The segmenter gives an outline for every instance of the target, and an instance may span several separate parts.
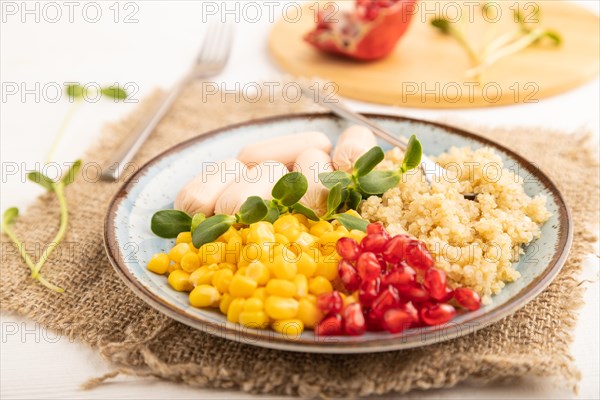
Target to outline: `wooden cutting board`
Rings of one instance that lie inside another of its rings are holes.
[[[467,78],[465,72],[470,66],[468,57],[453,39],[440,34],[430,26],[431,12],[425,16],[423,0],[413,18],[409,29],[390,56],[382,60],[369,63],[357,62],[321,53],[303,40],[303,35],[314,27],[314,12],[306,7],[299,21],[283,20],[276,23],[269,37],[270,52],[279,65],[294,76],[313,77],[335,82],[341,95],[363,101],[402,106],[428,108],[463,108],[538,102],[540,99],[572,89],[596,77],[600,68],[600,20],[597,15],[575,4],[564,1],[520,1],[521,12],[528,18],[537,4],[541,10],[539,26],[556,30],[563,36],[562,46],[536,45],[503,59],[485,71],[479,84],[472,78]],[[486,23],[477,9],[473,14],[475,22],[469,22],[469,10],[463,10],[465,35],[479,47],[501,33],[515,29],[513,12],[515,1],[501,2],[501,16],[496,23]],[[426,1],[427,10],[437,10],[450,16],[451,8],[443,2]]]

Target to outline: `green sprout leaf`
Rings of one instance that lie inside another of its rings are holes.
[[[308,188],[308,182],[305,176],[299,172],[292,172],[283,176],[275,185],[272,190],[272,196],[284,206],[289,207],[298,202],[305,194]]]
[[[151,229],[153,233],[160,237],[167,238],[175,238],[179,233],[191,230],[192,218],[185,212],[178,210],[162,210],[157,212],[152,216],[151,223]]]
[[[398,171],[373,171],[362,177],[358,178],[358,186],[362,193],[368,195],[381,195],[398,184],[400,180],[400,175]]]
[[[331,217],[338,221],[345,227],[350,230],[356,229],[361,231],[366,232],[366,228],[369,223],[368,221],[348,214],[336,214]]]
[[[128,95],[126,91],[123,89],[117,86],[112,86],[108,87],[105,87],[101,88],[101,91],[102,95],[109,97],[112,99],[117,100],[122,100],[127,99]]]
[[[344,171],[336,171],[332,172],[324,172],[319,174],[319,179],[326,188],[330,189],[338,183],[342,184],[342,188],[348,187],[352,182],[352,176],[348,173]]]
[[[6,209],[3,214],[3,224],[7,225],[13,223],[15,218],[19,215],[19,211],[17,207],[13,207]]]
[[[75,179],[78,173],[81,168],[82,162],[81,160],[76,160],[70,168],[62,179],[63,182],[65,186],[67,186],[75,181]]]
[[[310,220],[315,221],[319,221],[320,219],[314,210],[300,203],[297,203],[292,206],[292,210],[307,217]]]
[[[332,187],[329,192],[327,200],[327,211],[326,216],[330,216],[334,214],[337,210],[343,200],[342,195],[342,187],[341,183],[338,183]]]
[[[357,210],[360,203],[362,199],[362,197],[361,193],[355,190],[349,190],[347,195],[346,204],[347,208],[350,209]]]
[[[375,146],[356,160],[353,170],[353,176],[360,177],[365,175],[370,172],[384,159],[385,155],[381,147]]]
[[[237,215],[237,221],[248,225],[262,220],[268,215],[269,209],[265,203],[263,199],[257,196],[251,196],[240,206],[240,211]]]
[[[29,180],[38,184],[43,187],[49,191],[54,191],[54,183],[56,183],[40,172],[39,171],[30,172],[27,176]]]
[[[415,135],[412,135],[409,140],[401,168],[401,172],[404,173],[416,167],[420,164],[422,156],[422,148],[421,144],[418,140]]]
[[[201,213],[197,213],[192,217],[191,228],[191,232],[193,232],[199,224],[203,222],[206,218],[205,214]]]
[[[270,201],[263,200],[265,204],[268,209],[267,215],[263,218],[263,220],[268,222],[273,223],[279,218],[280,214],[279,210],[276,204],[274,204]]]
[[[222,214],[218,214],[206,219],[196,227],[192,234],[192,241],[195,247],[199,248],[203,245],[214,241],[225,232],[236,222],[236,218],[232,216]]]
[[[84,87],[78,84],[74,84],[72,85],[67,85],[65,90],[67,95],[71,100],[76,99],[82,98],[85,95],[86,91]]]
[[[451,32],[451,23],[447,20],[443,18],[436,18],[432,20],[431,21],[431,25],[439,30],[441,33],[446,34],[450,34]]]

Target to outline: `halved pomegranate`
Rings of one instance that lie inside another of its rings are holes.
[[[327,16],[323,13],[319,13],[317,25],[314,29],[305,35],[304,40],[321,50],[354,59],[367,61],[380,59],[388,55],[393,49],[398,41],[404,34],[415,11],[415,0],[356,0],[354,11],[338,13],[332,16]]]

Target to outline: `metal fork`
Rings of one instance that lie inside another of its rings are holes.
[[[145,141],[149,136],[182,91],[190,82],[196,79],[205,79],[219,74],[225,67],[230,54],[233,40],[233,30],[231,26],[223,23],[209,24],[203,43],[196,59],[189,71],[171,90],[153,112],[151,117],[139,124],[133,132],[121,145],[103,169],[102,179],[108,181],[116,181]]]
[[[372,130],[374,134],[391,144],[405,151],[409,140],[402,136],[396,136],[387,131],[371,120],[359,114],[354,112],[341,102],[339,98],[320,92],[316,97],[313,88],[301,81],[299,84],[303,93],[309,98],[313,99],[320,105],[330,110],[335,114],[353,123],[364,126]],[[425,178],[430,185],[434,181],[439,179],[444,176],[446,170],[423,153],[421,160],[421,167],[424,174]],[[473,193],[467,193],[462,195],[469,200],[475,200],[477,194]]]

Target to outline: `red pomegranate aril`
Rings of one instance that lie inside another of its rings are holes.
[[[430,295],[428,291],[421,285],[417,283],[411,285],[407,285],[400,288],[399,289],[400,296],[410,301],[415,302],[422,302],[426,301],[430,299]]]
[[[391,333],[398,333],[408,328],[415,322],[414,317],[407,312],[399,309],[391,309],[385,312],[382,322],[382,328],[386,330]]]
[[[434,267],[434,262],[433,258],[427,249],[424,243],[414,239],[410,241],[410,242],[406,248],[406,252],[405,259],[408,264],[414,268],[426,270],[426,269]]]
[[[344,286],[349,292],[353,292],[359,288],[361,283],[361,279],[353,265],[349,262],[345,260],[341,260],[338,265],[338,272],[341,281]]]
[[[383,280],[386,285],[390,285],[399,288],[403,286],[412,284],[415,280],[416,272],[409,265],[402,264],[396,268],[386,275]]]
[[[326,314],[331,313],[338,313],[342,311],[343,305],[343,299],[338,291],[334,291],[330,293],[324,293],[317,296],[316,302],[317,306],[322,312]]]
[[[405,256],[406,251],[406,247],[411,240],[409,236],[405,235],[397,235],[392,238],[388,241],[384,250],[382,251],[382,255],[385,260],[390,263],[397,263],[403,260]]]
[[[444,271],[440,269],[433,268],[429,268],[425,273],[423,282],[424,286],[430,293],[431,297],[438,300],[442,298],[446,295],[446,275]]]
[[[362,307],[360,303],[352,303],[347,305],[344,309],[342,314],[343,320],[343,328],[345,333],[349,335],[359,335],[363,334],[366,330],[366,322],[362,311]]]
[[[401,310],[409,314],[412,318],[414,323],[417,323],[419,320],[418,311],[415,307],[412,302],[408,301],[410,302],[401,303],[398,307],[395,308]]]
[[[448,304],[444,303],[437,304],[421,308],[419,314],[421,319],[425,324],[430,325],[438,325],[443,324],[451,320],[456,315],[456,311],[454,307]]]
[[[376,222],[378,223],[371,223],[367,225],[366,231],[367,235],[380,234],[387,236],[388,234],[384,227],[382,223]]]
[[[368,234],[362,239],[361,243],[361,247],[364,251],[378,253],[382,252],[385,248],[388,241],[387,235],[379,234]]]
[[[397,289],[391,286],[384,290],[383,290],[373,302],[372,307],[373,310],[378,313],[383,313],[389,309],[399,304],[400,298]]]
[[[478,310],[481,306],[481,298],[476,292],[471,289],[467,288],[458,288],[454,290],[454,297],[458,303],[463,307],[471,311]]]
[[[364,311],[364,318],[365,316],[367,330],[372,331],[381,331],[382,329],[383,314],[377,312],[371,309]]]
[[[339,255],[344,259],[351,261],[356,261],[358,258],[361,252],[360,248],[358,244],[353,238],[343,237],[338,240],[336,244],[336,250]]]
[[[360,255],[356,264],[357,269],[358,273],[362,280],[372,280],[376,278],[380,275],[382,269],[378,259],[374,253],[370,252],[365,252]]]
[[[439,294],[438,293],[438,297],[433,297],[435,296],[431,293],[430,292],[431,297],[437,301],[440,302],[444,303],[450,301],[454,296],[454,291],[448,287],[445,287],[444,292]]]
[[[380,278],[367,281],[363,281],[359,290],[359,300],[362,305],[366,307],[370,307],[379,294],[380,290]]]
[[[318,336],[329,336],[342,334],[343,330],[343,323],[341,315],[337,314],[329,314],[323,318],[315,328],[315,334]]]

